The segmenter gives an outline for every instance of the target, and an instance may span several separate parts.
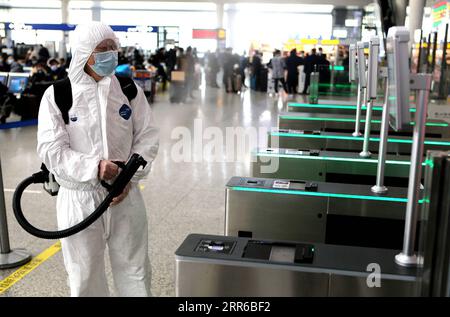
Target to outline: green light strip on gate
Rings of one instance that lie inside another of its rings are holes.
[[[260,152],[256,153],[257,156],[274,157],[284,158],[303,159],[315,160],[332,161],[357,162],[370,163],[375,164],[379,161],[375,159],[353,158],[337,157],[315,156],[307,156],[291,154],[285,154],[267,153]],[[410,165],[410,161],[406,161],[386,160],[385,164],[400,165]],[[426,166],[425,162],[421,165]]]
[[[338,65],[330,65],[329,68],[331,71],[334,67],[334,70],[339,71],[343,71],[345,70],[344,66]]]
[[[293,190],[272,189],[260,188],[252,188],[237,186],[233,186],[235,187],[231,187],[231,190],[239,191],[256,192],[278,194],[300,195],[307,196],[323,197],[342,198],[368,200],[382,201],[397,202],[405,203],[409,200],[407,198],[389,197],[372,196],[347,194],[327,193],[313,192]],[[423,198],[422,200],[418,200],[420,204],[424,202]]]
[[[329,136],[322,135],[304,134],[289,133],[271,132],[271,136],[297,137],[298,138],[309,138],[328,139],[345,140],[360,141],[364,141],[364,137],[340,136],[331,135]],[[424,144],[428,145],[449,146],[450,148],[450,142],[436,141],[429,141],[425,140]],[[401,143],[412,144],[412,140],[396,139],[392,138],[387,140],[388,143]],[[380,141],[380,138],[370,138],[369,141]]]
[[[293,120],[312,121],[323,121],[342,122],[355,122],[355,119],[347,118],[329,118],[307,117],[291,116],[285,115],[281,115],[280,118],[282,119]]]
[[[308,104],[301,104],[291,103],[287,105],[290,107],[314,108],[331,109],[344,109],[355,110],[356,108],[356,106],[350,105],[330,105],[322,104],[324,105]]]
[[[356,105],[337,105],[323,104],[319,105],[315,104],[309,104],[293,103],[289,103],[288,106],[291,107],[311,108],[328,109],[339,109],[356,110]],[[371,108],[376,111],[382,111],[384,107],[376,106],[375,106]],[[416,108],[410,108],[410,112],[416,112]],[[366,106],[362,106],[362,110],[366,110],[367,108]]]
[[[357,119],[347,118],[342,118],[312,117],[291,116],[287,115],[280,115],[281,120],[282,119],[290,120],[311,121],[320,121],[341,122],[355,122],[356,120]],[[448,123],[438,123],[428,122],[427,121],[426,126],[430,126],[447,127],[449,126]],[[376,119],[371,121],[372,123],[381,124],[381,120]],[[410,122],[410,125],[415,125],[415,122]],[[363,119],[359,122],[367,122],[365,121],[367,120]]]

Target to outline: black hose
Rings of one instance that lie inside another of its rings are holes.
[[[141,166],[145,167],[146,162],[143,158],[136,154],[133,154],[132,158],[123,167],[122,171],[117,178],[113,185],[110,186],[110,191],[102,203],[86,218],[79,223],[69,228],[58,231],[47,231],[36,228],[25,218],[21,206],[21,201],[22,195],[26,188],[32,184],[44,183],[44,182],[48,181],[48,174],[44,171],[36,173],[22,181],[15,190],[13,198],[13,208],[15,217],[24,230],[37,237],[45,239],[61,239],[75,234],[85,229],[98,219],[108,208],[113,199],[122,193],[125,187],[131,179],[139,167]]]

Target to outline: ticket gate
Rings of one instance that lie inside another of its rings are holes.
[[[220,297],[231,297],[310,296],[413,296],[417,295],[417,269],[399,267],[394,262],[394,255],[399,251],[393,250],[344,246],[276,240],[257,240],[246,238],[193,234],[189,234],[175,253],[176,269],[176,296],[189,297],[209,296]],[[370,283],[370,275],[374,262],[382,269],[378,287]]]
[[[268,239],[318,242],[322,243],[381,248],[401,249],[403,233],[405,210],[407,199],[407,188],[391,187],[386,195],[377,195],[370,190],[371,186],[363,185],[331,183],[301,181],[289,179],[277,179],[234,177],[227,183],[226,190],[225,223],[225,235]],[[378,231],[383,227],[383,235]]]
[[[302,240],[295,241],[195,234],[188,235],[175,253],[176,269],[176,296],[234,296],[238,297],[251,296],[423,296],[450,296],[450,277],[449,270],[450,248],[448,242],[450,227],[450,154],[442,152],[429,152],[427,159],[427,166],[425,180],[425,198],[422,208],[419,253],[423,260],[422,267],[407,267],[398,265],[394,260],[398,250],[326,244]],[[381,272],[378,288],[373,285],[370,278],[374,263],[379,265]]]
[[[303,130],[318,130],[328,132],[333,132],[346,133],[350,135],[355,131],[355,117],[351,115],[314,113],[285,113],[278,114],[278,128],[282,129]],[[448,123],[441,120],[427,120],[426,127],[426,138],[445,138],[450,139],[450,128]],[[371,128],[372,134],[379,135],[381,127],[381,117],[373,117],[371,121]],[[411,122],[411,127],[409,131],[396,131],[390,127],[389,135],[394,136],[412,136],[414,122]],[[365,124],[365,118],[360,121]]]
[[[283,149],[262,148],[252,152],[251,163],[252,176],[255,177],[297,179],[311,181],[374,185],[376,180],[378,157],[375,153],[371,158],[361,158],[358,153],[311,150]],[[387,186],[407,187],[410,167],[410,157],[399,155],[388,155],[385,167],[385,182]]]
[[[304,130],[273,129],[269,134],[268,143],[268,147],[273,147],[297,149],[314,149],[334,151],[360,152],[363,145],[364,137],[355,137],[345,133],[339,133]],[[411,153],[412,139],[409,137],[398,136],[388,137],[387,144],[387,154],[404,154],[408,155]],[[450,149],[450,139],[426,138],[424,144],[424,150],[440,150],[444,151]],[[373,153],[377,153],[379,149],[379,136],[370,136],[369,152]]]
[[[449,140],[425,139],[425,125],[429,92],[431,85],[431,74],[410,74],[407,59],[409,32],[405,27],[392,27],[388,33],[387,49],[389,73],[386,99],[388,106],[383,113],[383,121],[401,131],[409,126],[409,88],[417,92],[417,113],[413,139],[399,136],[387,138],[387,128],[381,135],[382,142],[366,130],[366,139],[380,144],[379,173],[376,186],[316,182],[301,180],[233,177],[226,186],[225,233],[232,237],[190,235],[176,252],[177,296],[306,296],[310,294],[326,296],[413,296],[419,294],[418,284],[428,284],[424,293],[430,295],[432,281],[440,293],[449,294],[449,249],[449,179],[442,165],[428,156],[425,162],[425,188],[420,187],[424,152],[432,148],[449,149]],[[341,150],[359,153],[363,138],[349,137],[345,134],[310,131],[281,130],[270,133],[277,138],[273,146],[296,149],[309,148],[321,150],[335,147]],[[388,191],[383,190],[385,153],[412,153],[408,188],[390,187]],[[370,287],[367,271],[372,263],[384,267],[380,276],[385,289]],[[431,252],[431,256],[418,256],[416,229],[427,232],[426,251]],[[323,146],[309,145],[282,146],[281,137],[305,140],[319,140]],[[365,77],[364,45],[358,42],[358,54],[361,82]],[[378,62],[378,53],[369,54],[369,78],[377,75],[373,70]],[[376,81],[371,80],[368,86],[369,107],[374,100]],[[370,41],[369,53],[380,44],[377,37]],[[428,212],[419,218],[419,209],[436,211],[436,215]],[[365,142],[364,155],[379,149],[368,148]],[[423,272],[416,269],[417,265],[424,265]],[[320,261],[330,259],[329,266]],[[369,110],[367,120],[371,122],[371,114]]]

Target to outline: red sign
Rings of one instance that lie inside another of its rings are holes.
[[[217,30],[215,29],[193,29],[192,38],[195,39],[217,39]]]

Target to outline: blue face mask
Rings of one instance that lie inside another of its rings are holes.
[[[95,64],[90,66],[95,73],[102,77],[109,76],[113,74],[118,64],[118,55],[117,51],[106,51],[108,52],[94,53]]]

